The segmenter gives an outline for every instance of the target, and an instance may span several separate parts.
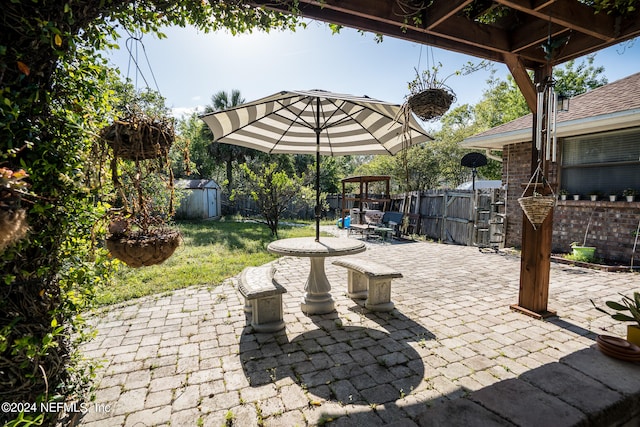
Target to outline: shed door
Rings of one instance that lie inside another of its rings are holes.
[[[217,190],[215,189],[208,189],[210,188],[206,189],[207,196],[208,210],[208,218],[217,216]]]

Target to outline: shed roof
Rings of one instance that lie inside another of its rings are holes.
[[[210,179],[198,179],[194,180],[180,179],[175,181],[175,187],[181,189],[193,189],[216,188],[221,188],[214,180]]]
[[[636,126],[640,126],[640,72],[571,98],[568,111],[558,111],[557,137],[566,137]],[[500,149],[505,145],[514,143],[532,141],[532,113],[519,118],[468,138],[460,144],[469,148]]]

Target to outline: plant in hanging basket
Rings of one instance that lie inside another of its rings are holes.
[[[408,83],[410,94],[407,98],[407,104],[411,111],[424,121],[440,118],[450,107],[453,102],[455,102],[456,96],[452,89],[444,84],[444,80],[440,81],[437,77],[437,72],[443,64],[439,64],[428,70],[424,70],[421,75],[417,68],[414,68],[416,75],[414,79]]]
[[[29,176],[21,169],[16,171],[3,167],[0,170],[0,252],[2,252],[9,246],[15,243],[24,237],[28,230],[28,226],[26,218],[26,210],[21,207],[21,201],[26,189],[28,185],[23,179]]]
[[[162,263],[172,255],[180,243],[181,236],[178,230],[167,227],[159,227],[145,230],[141,230],[111,233],[106,240],[106,245],[112,256],[135,268],[154,265]]]
[[[112,208],[109,214],[108,235],[106,241],[106,245],[112,256],[135,268],[162,263],[171,256],[179,245],[181,236],[178,230],[167,225],[167,220],[172,216],[174,199],[173,182],[170,174],[168,183],[159,178],[162,174],[157,170],[155,165],[144,164],[137,161],[135,165],[122,165],[121,171],[124,175],[115,181],[118,196],[115,202],[121,208]]]
[[[110,166],[114,192],[108,216],[109,221],[106,245],[112,256],[135,268],[162,263],[172,255],[180,243],[181,236],[178,230],[167,225],[174,212],[175,195],[173,177],[169,156],[169,150],[174,140],[174,130],[172,120],[159,118],[165,114],[164,99],[152,92],[142,92],[126,97],[134,101],[126,106],[118,105],[117,109],[122,112],[123,119],[116,121],[101,132],[101,140],[109,145],[112,150]]]
[[[407,97],[406,104],[410,110],[420,118],[426,121],[436,119],[440,117],[447,112],[451,105],[456,100],[456,96],[453,90],[445,84],[446,80],[453,75],[467,75],[482,68],[486,68],[488,63],[484,61],[476,65],[469,62],[459,70],[442,79],[438,78],[438,72],[442,68],[442,64],[440,63],[420,73],[415,67],[415,78],[407,84],[410,93]]]
[[[166,157],[175,139],[173,120],[166,117],[153,117],[134,109],[128,112],[124,117],[116,120],[110,125],[103,129],[100,136],[112,149],[116,158],[131,160],[142,160]]]
[[[446,113],[456,98],[455,94],[450,90],[442,88],[434,88],[425,90],[410,96],[407,100],[407,102],[411,110],[420,118],[426,121],[436,119],[440,117]]]

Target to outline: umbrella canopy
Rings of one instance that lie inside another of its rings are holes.
[[[402,148],[428,141],[432,139],[418,123],[411,113],[405,113],[402,106],[369,98],[333,93],[321,90],[305,91],[283,91],[261,99],[222,111],[203,115],[201,119],[209,126],[218,142],[237,145],[274,154],[316,154],[316,240],[319,240],[319,177],[320,155],[397,154]]]

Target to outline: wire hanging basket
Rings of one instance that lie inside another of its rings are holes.
[[[136,161],[166,157],[175,139],[174,120],[162,114],[149,114],[145,107],[146,101],[135,96],[132,103],[128,105],[124,114],[102,130],[100,136],[112,149],[116,158]],[[125,44],[129,54],[129,66],[133,62],[135,66],[137,83],[138,73],[149,89],[147,80],[141,70],[137,55],[139,45],[142,51],[158,93],[160,92],[148,59],[142,39],[143,33],[139,31],[135,35],[131,33]]]
[[[171,256],[180,244],[181,235],[178,230],[166,228],[147,230],[146,232],[141,231],[125,234],[116,234],[112,235],[106,239],[106,245],[112,256],[122,261],[129,266],[135,268],[159,264],[163,262]]]
[[[430,88],[412,95],[407,99],[407,103],[414,114],[425,121],[432,120],[440,117],[446,113],[455,100],[455,96],[452,92],[442,88]]]
[[[525,189],[521,197],[517,199],[523,211],[535,230],[542,224],[550,212],[554,207],[557,200],[552,188],[542,174],[540,162]],[[538,184],[539,180],[551,189],[551,195],[543,195],[534,188],[533,194],[530,196],[525,196],[529,188],[534,182]]]
[[[127,116],[114,122],[102,130],[101,136],[112,149],[115,157],[130,160],[145,160],[166,157],[174,141],[175,136],[172,118],[152,118],[142,113],[130,112]]]

